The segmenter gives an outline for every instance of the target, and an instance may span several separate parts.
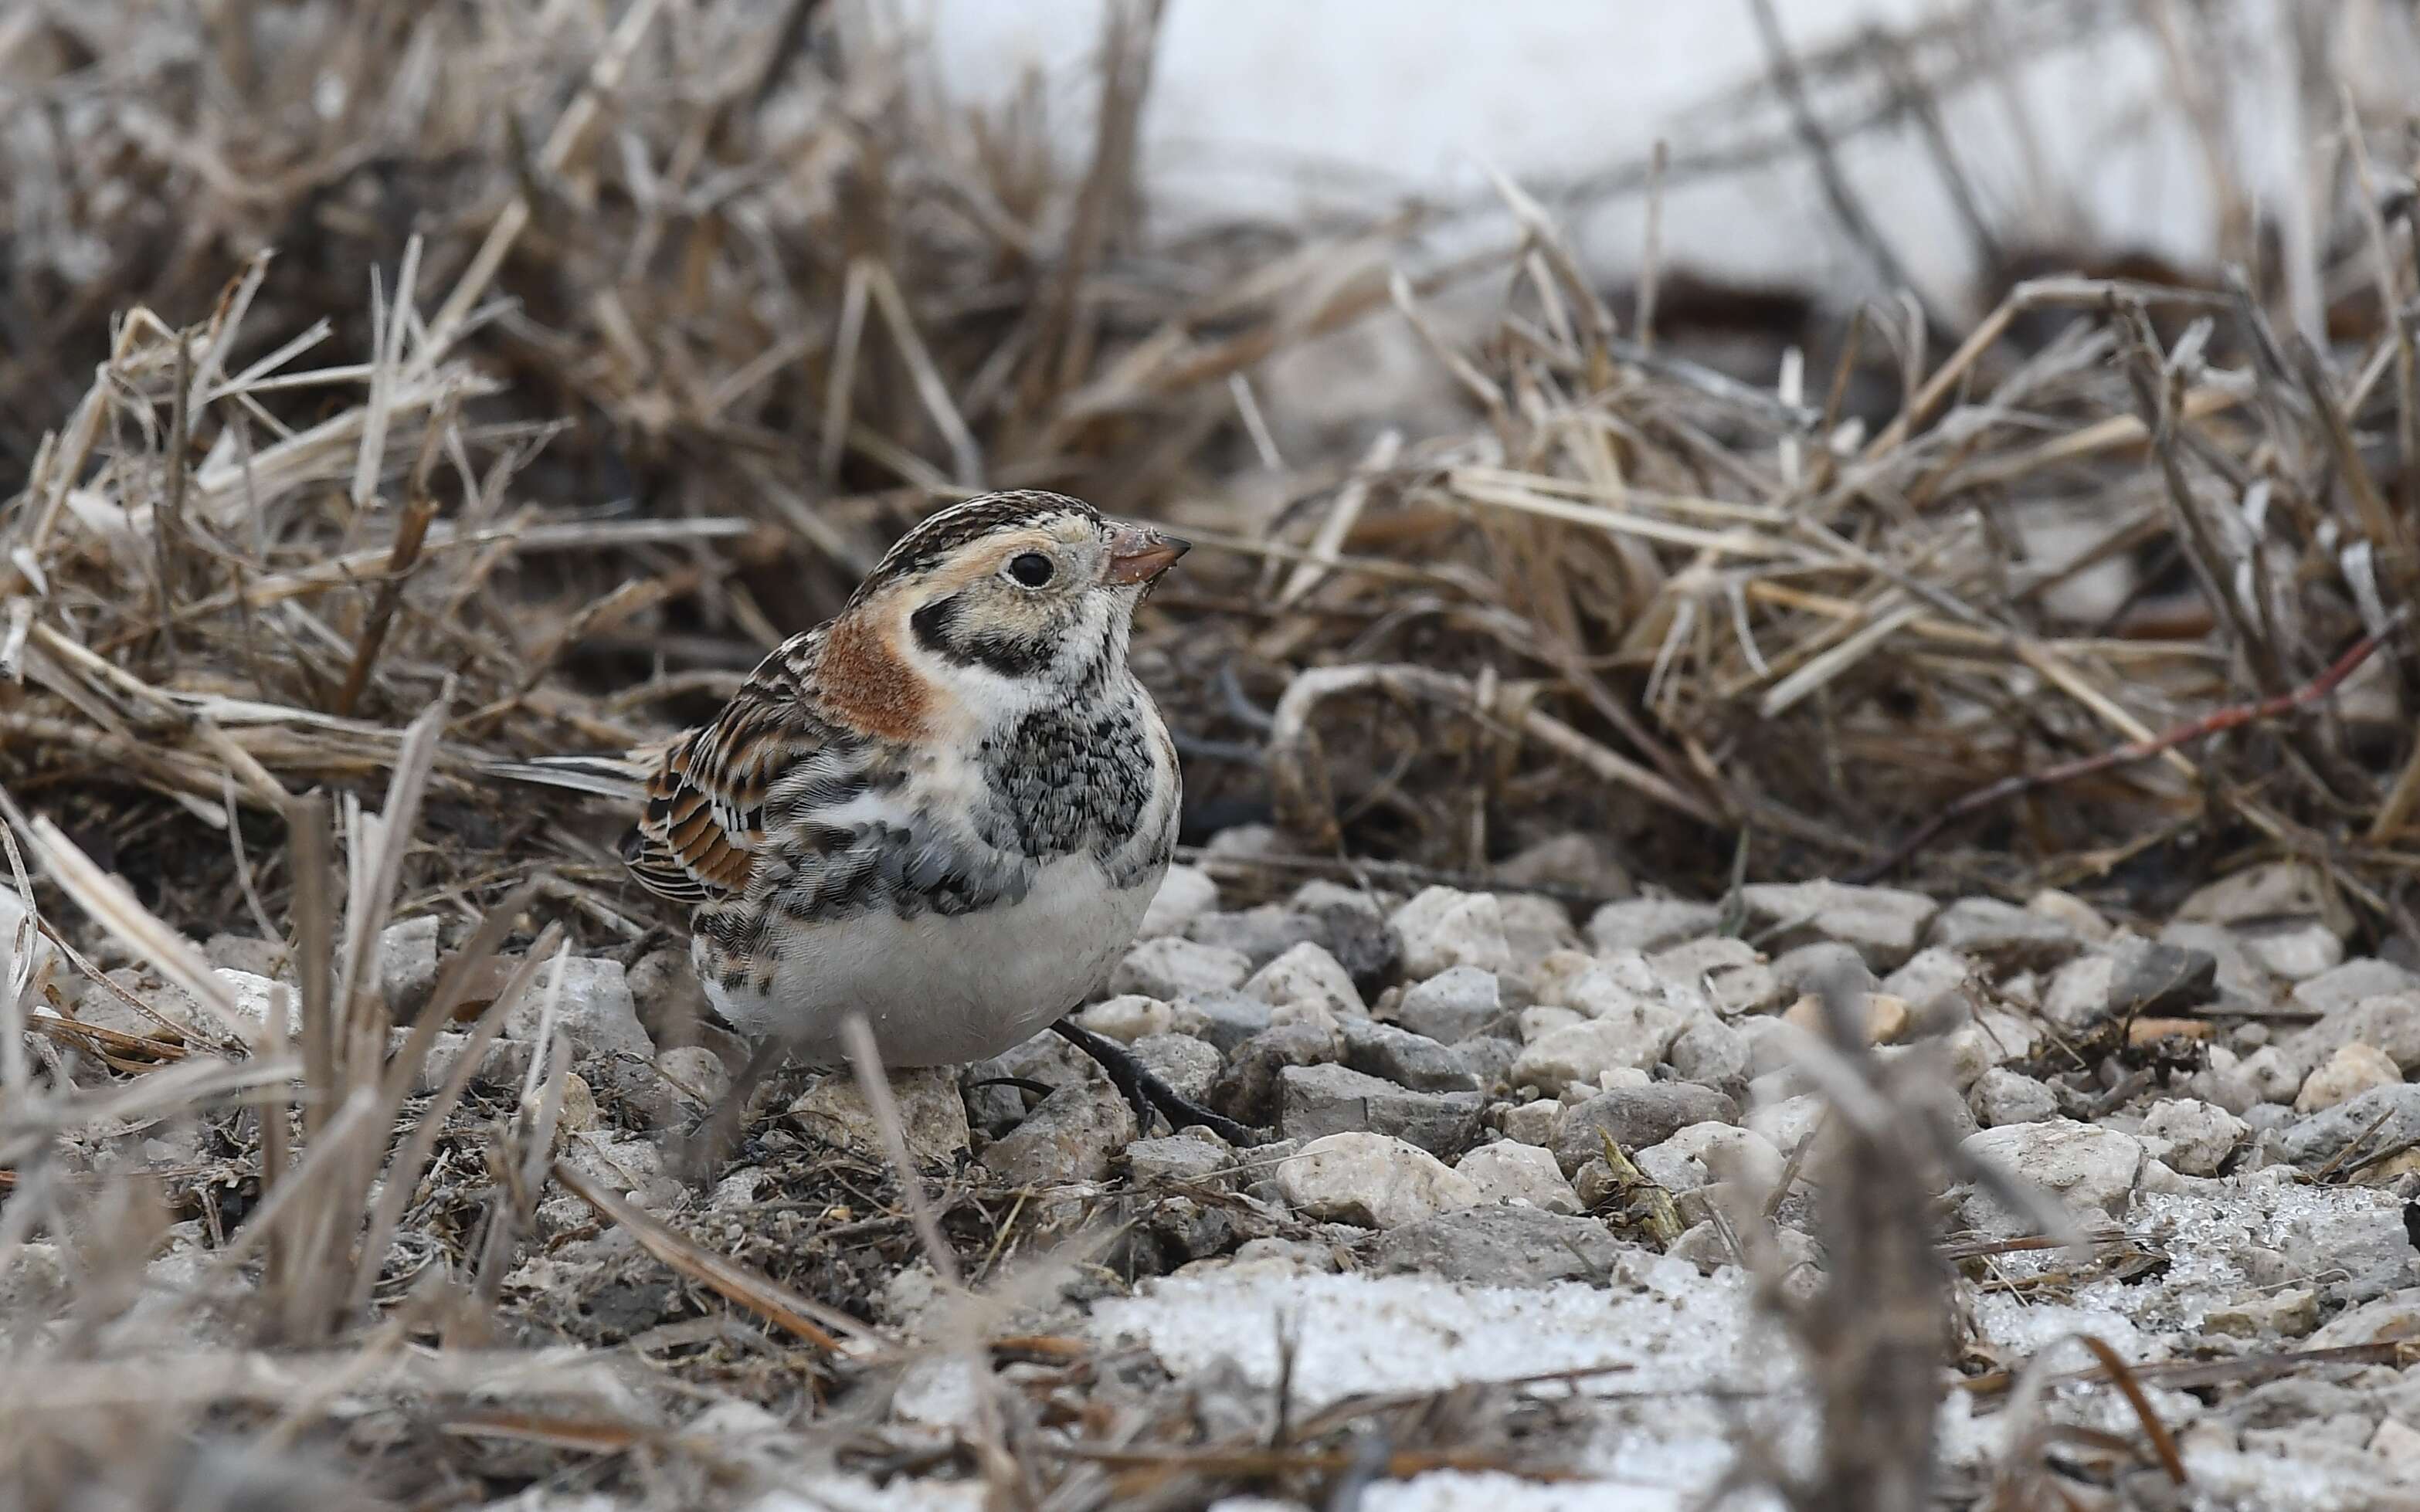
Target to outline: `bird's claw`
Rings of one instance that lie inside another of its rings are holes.
[[[1053,1029],[1099,1064],[1134,1111],[1140,1134],[1148,1135],[1156,1114],[1166,1119],[1172,1131],[1196,1126],[1207,1128],[1238,1148],[1259,1144],[1260,1133],[1191,1101],[1166,1085],[1123,1045],[1089,1031],[1064,1018],[1053,1024]]]

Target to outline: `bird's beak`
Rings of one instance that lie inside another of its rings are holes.
[[[1105,580],[1113,586],[1154,582],[1190,548],[1188,542],[1164,534],[1148,527],[1123,524],[1112,527],[1109,535],[1110,550]]]

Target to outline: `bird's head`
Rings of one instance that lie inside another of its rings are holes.
[[[1090,504],[1053,492],[1021,491],[982,496],[944,509],[922,522],[894,545],[854,594],[842,618],[872,623],[906,667],[977,710],[1006,711],[1068,698],[1123,671],[1134,611],[1148,590],[1189,547],[1149,526],[1108,519]]]

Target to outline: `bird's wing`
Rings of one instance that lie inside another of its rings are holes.
[[[629,802],[638,802],[645,796],[650,777],[663,757],[660,750],[624,756],[542,756],[525,760],[494,760],[482,763],[479,769],[487,776]]]
[[[764,840],[768,795],[785,775],[828,751],[840,733],[819,712],[810,688],[824,633],[818,629],[786,642],[763,661],[713,721],[671,743],[647,782],[645,812],[623,845],[624,857],[635,878],[651,892],[692,905],[721,901],[745,891]]]

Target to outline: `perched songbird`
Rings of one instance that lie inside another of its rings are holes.
[[[845,1064],[845,1021],[863,1014],[884,1063],[900,1068],[956,1064],[995,1056],[1053,1025],[1108,1069],[1147,1126],[1154,1105],[1178,1122],[1228,1123],[1177,1097],[1120,1048],[1062,1020],[1104,987],[1166,872],[1177,832],[1181,790],[1177,755],[1156,706],[1126,663],[1136,606],[1188,545],[1052,492],[985,495],[937,512],[893,545],[830,622],[787,641],[764,659],[715,719],[668,743],[646,780],[645,809],[623,853],[641,884],[692,909],[692,958],[712,1007],[773,1057]]]

